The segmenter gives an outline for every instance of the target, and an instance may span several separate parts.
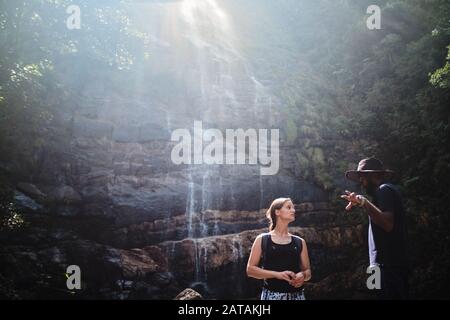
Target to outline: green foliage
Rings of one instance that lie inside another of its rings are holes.
[[[448,50],[447,61],[444,67],[437,69],[434,73],[430,74],[430,83],[437,87],[442,88],[449,88],[450,86],[450,46],[447,46]]]
[[[446,47],[448,48],[445,65],[442,67],[429,74],[430,79],[430,83],[436,87],[442,88],[444,89],[449,88],[450,84],[450,45]],[[450,35],[450,20],[446,20],[444,21],[437,21],[437,26],[432,31],[432,37],[436,38],[436,40],[440,40],[447,41]],[[449,8],[442,5],[440,8],[444,10]]]
[[[343,184],[343,173],[365,156],[375,155],[396,172],[396,182],[402,186],[409,221],[414,263],[425,268],[428,261],[419,258],[430,254],[441,257],[443,261],[449,261],[448,238],[449,223],[447,205],[450,201],[448,186],[450,179],[450,89],[449,85],[450,53],[450,2],[443,0],[389,0],[376,2],[382,9],[381,30],[367,30],[365,23],[367,6],[374,3],[370,1],[311,1],[287,1],[289,5],[273,8],[274,14],[278,13],[283,27],[278,31],[297,30],[292,34],[271,38],[284,39],[261,49],[255,56],[259,56],[268,51],[276,52],[278,58],[265,63],[272,66],[275,91],[286,104],[285,113],[290,119],[287,136],[292,138],[297,131],[295,150],[299,176],[317,184],[328,190],[332,201],[336,199]],[[442,293],[445,286],[430,278],[424,286],[429,292]],[[441,263],[435,261],[433,269],[448,286],[449,282]],[[276,34],[277,30],[271,30],[267,33]],[[290,53],[285,54],[280,46]]]
[[[287,121],[287,139],[288,143],[294,143],[296,140],[298,134],[297,133],[297,128],[295,123],[294,120],[289,118]]]
[[[0,203],[0,231],[8,230],[9,231],[15,231],[21,228],[25,225],[25,221],[23,216],[15,207],[13,203],[9,203],[5,204]]]
[[[119,1],[76,1],[82,13],[81,30],[69,30],[66,26],[67,15],[66,8],[75,3],[67,0],[0,1],[0,158],[7,157],[9,162],[17,158],[17,162],[28,163],[25,167],[33,165],[34,153],[42,148],[50,149],[59,141],[67,138],[68,132],[63,129],[57,132],[49,127],[58,128],[54,121],[59,121],[58,114],[63,109],[69,113],[79,104],[80,91],[96,77],[106,79],[120,79],[121,83],[127,82],[127,78],[139,67],[139,63],[148,59],[148,36],[137,29],[128,17],[129,9],[126,3]]]
[[[0,193],[0,232],[15,231],[22,229],[26,224],[25,220],[21,212],[17,209],[12,201],[13,196],[13,192],[11,187],[7,180],[4,176],[0,174],[0,186],[1,184]]]

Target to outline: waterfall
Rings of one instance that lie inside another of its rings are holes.
[[[262,179],[262,175],[259,175],[259,183],[260,195],[259,208],[264,208],[264,206],[265,204],[263,203],[264,199],[264,191],[263,187],[264,187]]]
[[[160,74],[179,86],[170,91],[173,96],[166,93],[164,85],[155,87],[162,92],[155,98],[165,111],[165,116],[162,120],[169,131],[182,127],[190,128],[193,121],[202,121],[207,127],[221,130],[240,128],[269,128],[273,123],[270,109],[274,103],[264,84],[253,74],[251,65],[245,58],[241,40],[234,26],[232,17],[226,10],[225,3],[214,0],[185,0],[144,5],[135,11],[150,37],[156,58],[149,60],[150,71],[157,78]],[[214,211],[213,217],[206,214],[210,210],[220,210],[239,209],[239,181],[233,178],[250,173],[237,166],[229,167],[222,171],[220,166],[196,164],[180,170],[186,179],[186,198],[185,209],[186,237],[193,240],[193,260],[195,273],[193,281],[198,283],[206,280],[207,251],[201,249],[202,239],[211,235],[220,235],[222,231],[218,219],[219,212]],[[260,207],[264,207],[262,177],[259,177]],[[210,224],[209,216],[214,219],[214,225]]]
[[[194,279],[190,286],[194,289],[198,291],[202,294],[207,294],[209,290],[207,282],[207,274],[206,270],[207,262],[207,251],[206,247],[202,248],[199,245],[199,239],[192,239],[194,248]]]
[[[209,172],[207,169],[203,175],[202,182],[202,205],[201,210],[200,229],[200,237],[204,237],[208,236],[208,227],[204,220],[204,214],[206,210],[207,210],[209,205],[208,200],[208,188],[211,186],[208,186],[208,176]]]
[[[195,213],[195,185],[191,173],[189,173],[188,192],[186,207],[187,223],[187,235],[190,239],[194,236],[193,221]]]
[[[235,48],[232,29],[227,14],[220,8],[215,0],[184,0],[180,7],[180,16],[184,24],[184,36],[192,45],[194,52],[194,64],[190,70],[192,77],[197,79],[199,96],[197,103],[192,109],[202,116],[202,121],[209,123],[218,123],[227,118],[227,107],[235,107],[236,103],[233,87],[233,79],[231,75],[231,62],[238,54]],[[216,169],[202,166],[201,198],[201,207],[199,212],[194,212],[197,208],[194,204],[196,194],[191,174],[189,174],[189,191],[187,208],[188,226],[188,237],[193,238],[198,237],[205,237],[209,235],[208,225],[205,221],[205,211],[210,209],[209,192],[211,177],[219,175]],[[193,239],[194,243],[195,269],[195,277],[194,282],[197,286],[201,283],[206,284],[207,277],[206,273],[207,255],[206,249],[202,251],[199,247],[197,239]],[[199,233],[194,232],[193,222],[198,223]],[[197,214],[197,219],[193,218]]]

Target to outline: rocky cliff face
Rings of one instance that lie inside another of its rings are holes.
[[[245,268],[253,239],[268,226],[264,213],[273,198],[287,195],[295,201],[298,215],[291,232],[301,235],[308,242],[314,277],[306,292],[311,298],[337,298],[366,297],[363,289],[366,254],[364,249],[365,229],[359,219],[343,216],[342,209],[332,206],[333,194],[328,182],[342,183],[342,179],[324,174],[326,160],[323,151],[342,143],[343,155],[350,146],[319,134],[306,125],[300,126],[294,138],[289,130],[290,115],[279,111],[285,103],[271,91],[270,79],[258,79],[247,60],[241,53],[236,33],[222,9],[211,5],[214,1],[185,1],[178,10],[159,8],[164,11],[149,20],[147,32],[154,36],[152,47],[157,58],[142,66],[143,73],[135,75],[135,87],[130,93],[110,80],[98,78],[94,71],[86,71],[86,81],[78,87],[80,100],[74,105],[62,106],[45,138],[48,143],[38,147],[18,146],[1,165],[24,221],[21,231],[2,231],[0,255],[0,294],[10,298],[54,298],[171,299],[187,287],[192,287],[207,298],[256,298],[259,282],[246,278]],[[170,140],[174,129],[183,128],[192,133],[194,121],[202,121],[204,127],[223,131],[230,129],[280,129],[280,168],[276,175],[261,176],[260,165],[201,164],[176,166],[170,157],[176,142]],[[82,291],[67,291],[65,274],[67,265],[79,265],[82,271]],[[162,16],[171,17],[180,33],[154,27]],[[310,177],[304,174],[308,167]]]
[[[256,211],[222,210],[206,210],[190,221],[185,214],[162,219],[149,217],[147,221],[125,225],[118,224],[107,218],[83,214],[82,203],[72,204],[77,210],[70,214],[56,214],[58,209],[44,211],[50,200],[41,205],[30,197],[33,193],[41,196],[46,194],[33,185],[21,183],[19,188],[28,194],[16,192],[16,200],[22,205],[23,215],[28,224],[20,230],[2,234],[0,257],[2,263],[1,272],[3,284],[2,293],[8,297],[25,298],[46,298],[165,299],[174,298],[183,288],[192,287],[207,298],[257,298],[260,282],[246,277],[245,268],[253,241],[258,234],[267,231],[264,209]],[[306,287],[309,298],[368,298],[367,293],[364,289],[366,260],[365,241],[365,227],[358,221],[346,221],[325,202],[307,202],[296,205],[297,217],[291,229],[292,233],[302,236],[307,242],[313,270],[313,281]],[[71,292],[65,288],[65,271],[68,265],[79,265],[82,271],[82,291]],[[188,236],[189,230],[195,230],[192,236]]]

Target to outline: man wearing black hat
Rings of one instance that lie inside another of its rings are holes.
[[[379,267],[381,272],[381,288],[378,293],[380,299],[406,299],[408,288],[408,266],[405,215],[400,194],[395,186],[385,182],[393,172],[389,170],[385,170],[381,161],[375,158],[367,158],[360,161],[357,170],[346,171],[346,178],[359,183],[368,195],[372,197],[372,202],[363,196],[347,190],[341,197],[349,201],[346,210],[350,210],[355,206],[362,207],[367,213],[369,217],[369,223],[368,238],[370,265]]]

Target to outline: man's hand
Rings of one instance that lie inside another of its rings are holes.
[[[345,208],[348,212],[353,206],[357,206],[361,205],[362,201],[362,196],[359,195],[354,192],[352,192],[345,190],[346,195],[341,195],[341,198],[345,199],[349,202]]]
[[[301,287],[304,283],[305,279],[303,272],[298,272],[300,273],[295,274],[294,280],[293,278],[289,283],[296,288],[297,288]]]

